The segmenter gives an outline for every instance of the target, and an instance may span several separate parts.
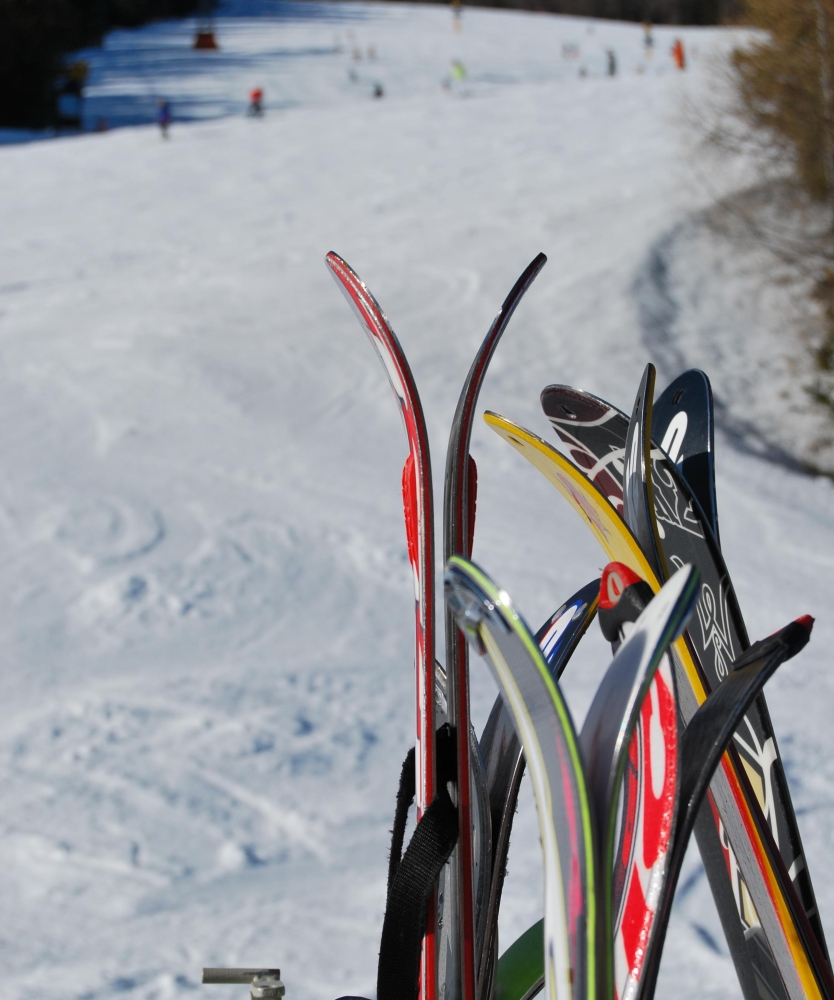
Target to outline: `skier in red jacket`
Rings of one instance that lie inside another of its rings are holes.
[[[678,38],[675,41],[672,47],[672,54],[676,67],[680,70],[685,70],[685,59],[684,48],[682,40]]]
[[[256,116],[261,116],[263,112],[263,89],[257,86],[250,94],[250,103],[248,111],[249,115]]]

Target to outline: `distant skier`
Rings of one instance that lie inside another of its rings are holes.
[[[381,83],[378,82],[374,84],[373,91],[373,97],[376,99],[384,97],[384,89]]]
[[[654,41],[652,31],[652,25],[651,21],[647,20],[643,23],[644,37],[643,43],[644,47],[644,54],[646,58],[651,58],[654,45]]]
[[[607,74],[610,78],[616,76],[617,70],[617,60],[615,51],[611,49],[606,49],[607,63]]]
[[[163,98],[158,101],[158,110],[157,119],[163,139],[168,139],[168,130],[172,120],[171,110],[169,102]]]
[[[466,77],[466,70],[461,61],[455,58],[451,63],[450,74],[441,80],[441,85],[444,90],[451,92],[459,92]]]
[[[679,38],[675,40],[675,41],[672,47],[672,56],[677,69],[683,71],[686,65],[683,41]]]
[[[263,91],[261,87],[257,87],[250,92],[250,103],[248,109],[248,113],[250,116],[259,117],[263,114]]]

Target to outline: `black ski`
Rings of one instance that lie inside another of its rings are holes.
[[[674,379],[654,402],[652,422],[652,437],[675,465],[698,502],[717,541],[719,537],[714,464],[714,412],[711,385],[705,373],[697,369],[690,369]]]
[[[444,910],[440,934],[439,958],[443,968],[441,979],[447,985],[443,1000],[475,1000],[482,995],[478,980],[487,934],[487,918],[483,903],[490,895],[495,872],[488,862],[494,852],[482,833],[481,856],[476,861],[473,850],[471,817],[474,803],[470,788],[471,760],[469,737],[469,710],[467,645],[446,608],[446,689],[448,717],[457,737],[458,765],[457,800],[459,815],[460,839],[444,876]],[[546,262],[546,256],[540,252],[523,272],[505,299],[472,364],[458,400],[447,451],[444,494],[444,561],[457,553],[468,558],[471,554],[475,522],[477,482],[476,465],[469,452],[473,418],[480,390],[495,349],[520,301]],[[477,867],[482,885],[473,885],[473,872]]]

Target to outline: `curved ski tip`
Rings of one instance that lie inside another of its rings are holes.
[[[545,387],[540,394],[540,403],[545,414],[550,420],[590,423],[602,420],[613,413],[611,405],[590,393],[562,384],[552,384]]]
[[[811,633],[816,619],[809,615],[804,615],[796,619],[796,623],[806,629],[809,634]]]
[[[334,251],[329,251],[325,256],[324,260],[326,265],[335,276],[337,271],[347,272],[358,280],[358,275],[342,257]]]

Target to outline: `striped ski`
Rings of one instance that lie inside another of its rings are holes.
[[[481,956],[479,979],[482,997],[491,997],[498,950],[497,922],[509,847],[509,841],[525,764],[522,750],[509,709],[500,694],[494,705],[481,738],[481,750],[485,761],[494,836],[493,876],[486,914],[487,937]],[[534,636],[553,679],[560,677],[578,644],[596,614],[600,581],[594,580],[581,589],[555,612]]]
[[[415,646],[417,719],[416,730],[416,791],[418,817],[432,803],[435,793],[435,629],[433,497],[428,435],[421,403],[414,379],[402,348],[379,304],[352,268],[337,254],[329,252],[325,259],[327,266],[367,334],[385,369],[399,406],[408,441],[409,453],[403,469],[403,494],[408,553],[414,577],[415,599]],[[430,906],[421,961],[420,1000],[438,1000],[435,917]]]
[[[637,726],[629,748],[628,761],[620,792],[620,834],[614,859],[612,903],[614,950],[614,995],[621,1000],[633,1000],[640,982],[647,943],[653,931],[658,900],[666,868],[676,807],[679,764],[677,694],[674,674],[668,654],[653,677],[648,695],[644,698]],[[634,623],[651,599],[651,590],[622,564],[610,563],[604,569],[600,584],[599,620],[603,633],[617,651],[625,637],[620,625],[624,609],[634,611],[627,621]],[[644,599],[638,610],[630,598],[640,582]]]
[[[536,642],[507,595],[473,564],[456,556],[446,567],[446,597],[459,623],[486,656],[511,711],[527,760],[538,808],[545,869],[544,976],[545,996],[558,1000],[588,1000],[609,996],[611,969],[610,881],[618,789],[641,704],[666,647],[682,626],[695,598],[695,572],[688,568],[681,570],[651,605],[608,669],[578,739],[566,706]]]
[[[486,899],[490,898],[495,877],[492,848],[481,838],[486,855],[478,859],[478,869],[486,874],[484,893],[477,893],[474,883],[475,859],[473,854],[471,772],[467,644],[446,609],[446,692],[448,716],[457,736],[458,772],[457,798],[460,836],[458,844],[444,875],[444,912],[439,953],[446,989],[443,1000],[474,1000],[485,995],[480,988],[479,976],[487,931]],[[456,554],[471,556],[475,522],[477,475],[475,463],[469,452],[473,419],[480,391],[494,352],[516,308],[546,262],[546,255],[539,253],[525,269],[505,299],[474,359],[460,394],[451,430],[447,453],[444,493],[444,561]]]

